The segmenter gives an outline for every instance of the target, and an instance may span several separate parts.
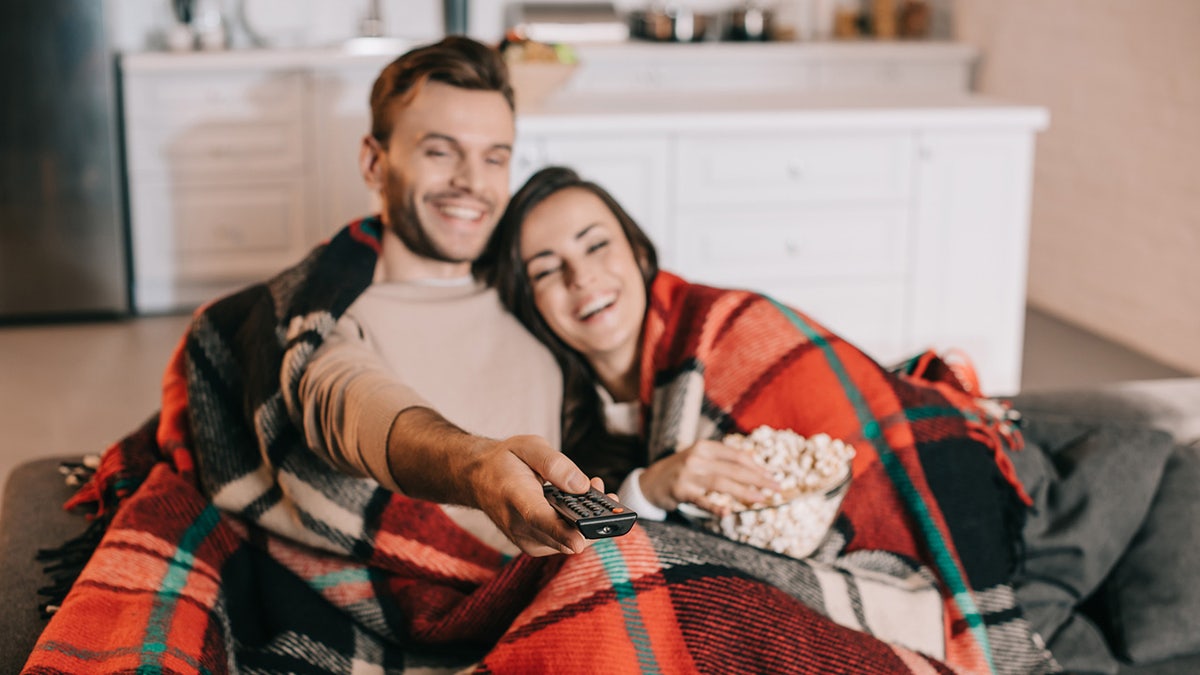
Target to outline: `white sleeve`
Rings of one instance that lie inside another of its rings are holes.
[[[356,321],[347,316],[340,319],[334,330],[314,353],[300,379],[298,409],[288,412],[300,420],[307,445],[338,469],[353,475],[371,477],[388,489],[400,491],[389,467],[387,456],[388,436],[395,419],[403,410],[416,405],[429,405],[415,391],[403,384],[364,336]]]
[[[639,519],[658,521],[664,521],[667,515],[667,511],[650,502],[644,495],[640,487],[640,477],[644,471],[641,467],[633,471],[626,477],[617,493],[619,499],[623,504],[636,512]]]

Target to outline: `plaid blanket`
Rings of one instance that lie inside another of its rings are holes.
[[[308,359],[349,304],[369,285],[379,247],[379,221],[372,218],[353,223],[291,270],[201,309],[165,371],[161,410],[142,427],[104,452],[99,469],[68,506],[89,509],[106,532],[44,632],[24,669],[24,673],[243,673],[826,672],[918,673],[987,670],[979,651],[957,646],[944,663],[868,634],[871,618],[887,610],[865,590],[869,580],[920,594],[924,572],[911,556],[860,550],[831,563],[791,560],[678,525],[649,523],[616,540],[601,541],[581,555],[507,559],[454,524],[437,505],[385,491],[374,482],[335,473],[306,448],[287,407]],[[844,609],[861,620],[857,631],[829,619]],[[1019,663],[1031,653],[1024,644],[1012,654]]]
[[[1008,581],[1015,567],[1024,508],[1030,503],[1003,448],[1020,446],[1020,436],[1001,407],[968,391],[950,366],[928,352],[893,370],[886,369],[809,317],[759,294],[694,285],[663,271],[653,284],[643,344],[641,399],[648,409],[649,462],[703,439],[718,439],[731,432],[746,434],[763,424],[808,436],[823,432],[855,446],[853,477],[837,526],[846,542],[844,551],[881,550],[898,554],[935,570],[945,599],[946,662],[973,671],[1026,673],[1054,667],[1021,614]]]

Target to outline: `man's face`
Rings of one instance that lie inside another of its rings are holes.
[[[502,94],[496,92],[467,90],[436,82],[427,82],[410,104],[399,111],[387,147],[380,147],[374,166],[376,185],[382,201],[384,220],[413,254],[430,260],[450,264],[465,275],[471,262],[480,255],[509,200],[510,161],[514,136],[514,116]]]

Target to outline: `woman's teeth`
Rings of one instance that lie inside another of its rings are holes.
[[[612,305],[615,301],[615,295],[608,295],[596,299],[584,306],[579,315],[580,321],[585,321],[601,311]]]

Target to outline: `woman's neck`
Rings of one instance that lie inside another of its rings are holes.
[[[640,348],[629,355],[612,355],[608,358],[591,362],[592,367],[601,385],[606,389],[616,402],[625,402],[637,400],[639,392],[639,374],[638,365]]]

